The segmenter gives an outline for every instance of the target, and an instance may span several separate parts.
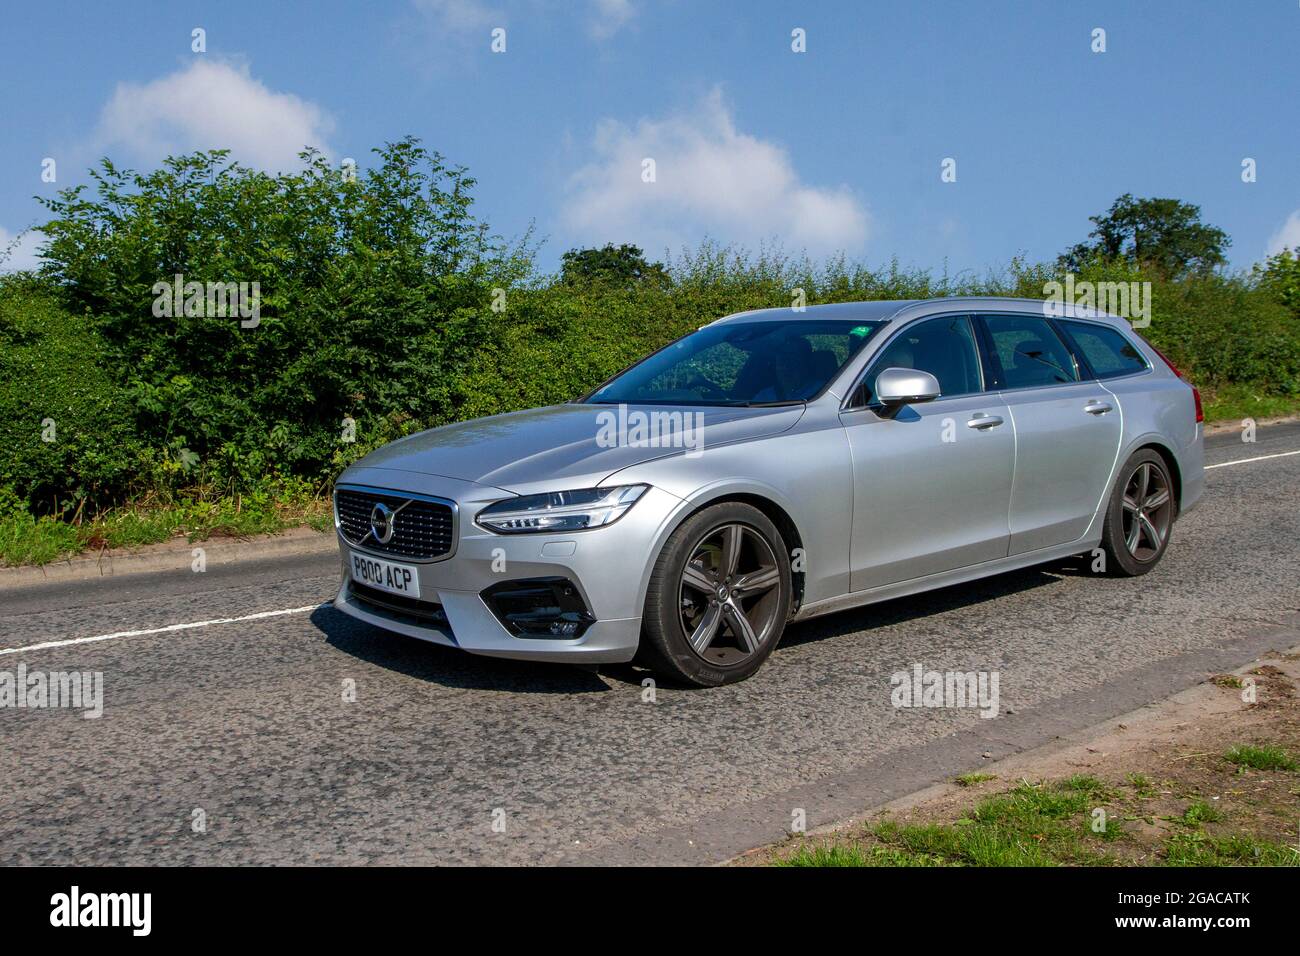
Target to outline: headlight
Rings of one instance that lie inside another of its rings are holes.
[[[616,521],[642,496],[649,486],[637,484],[602,488],[583,489],[517,497],[493,503],[479,512],[475,521],[486,529],[503,534],[576,531],[606,526]]]

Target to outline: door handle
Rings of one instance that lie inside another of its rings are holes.
[[[1093,415],[1101,415],[1114,410],[1112,405],[1100,400],[1093,400],[1084,405],[1084,411]]]
[[[982,412],[978,412],[967,422],[967,426],[974,429],[981,430],[998,426],[1002,424],[1004,419],[999,416],[991,415]]]

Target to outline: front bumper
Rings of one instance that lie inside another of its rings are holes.
[[[576,663],[627,662],[634,656],[639,640],[645,583],[664,527],[682,501],[669,493],[652,487],[622,518],[610,526],[576,533],[500,535],[487,532],[473,522],[479,509],[509,494],[501,490],[454,479],[383,469],[351,469],[339,482],[447,498],[458,504],[458,534],[451,557],[422,563],[375,551],[370,554],[417,567],[421,601],[441,605],[445,622],[418,617],[368,602],[351,590],[351,552],[367,553],[339,535],[343,580],[333,605],[342,612],[385,630],[487,656]],[[488,606],[481,593],[500,582],[559,576],[573,582],[595,619],[578,638],[523,637],[510,633]]]

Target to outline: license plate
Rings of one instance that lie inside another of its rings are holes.
[[[350,569],[352,579],[358,583],[396,594],[418,599],[420,595],[418,575],[416,567],[358,554],[352,552]]]

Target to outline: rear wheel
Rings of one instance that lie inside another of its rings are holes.
[[[1107,568],[1114,575],[1135,576],[1147,573],[1159,562],[1167,548],[1177,510],[1173,484],[1168,467],[1162,457],[1151,449],[1137,451],[1124,465],[1110,499],[1103,531],[1102,546],[1107,555]]]
[[[737,501],[708,507],[685,521],[665,543],[651,576],[643,619],[641,657],[653,670],[698,686],[716,686],[743,680],[756,672],[781,638],[789,608],[791,592],[790,564],[783,540],[773,523],[759,510]]]

